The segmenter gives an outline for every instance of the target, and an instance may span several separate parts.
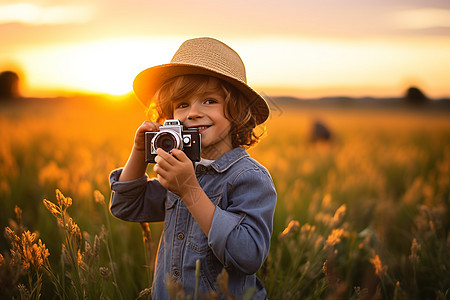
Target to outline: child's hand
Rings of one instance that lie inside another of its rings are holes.
[[[136,132],[134,144],[134,149],[138,151],[145,151],[145,132],[150,131],[158,131],[160,126],[162,126],[160,124],[155,122],[145,121],[137,130]]]
[[[186,155],[184,152],[178,149],[173,149],[171,155],[160,148],[157,148],[157,155],[155,158],[156,163],[153,168],[157,175],[159,181],[164,187],[182,198],[189,193],[193,193],[202,189],[201,188],[197,180],[192,162]]]

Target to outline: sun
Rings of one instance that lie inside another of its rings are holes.
[[[24,64],[25,71],[30,79],[29,85],[38,89],[52,89],[86,93],[100,93],[114,95],[123,95],[132,91],[132,84],[135,77],[142,70],[152,66],[169,62],[173,54],[173,50],[179,42],[175,39],[163,38],[159,39],[135,37],[137,38],[130,38],[113,39],[81,44],[71,44],[37,48],[19,53],[20,59]]]

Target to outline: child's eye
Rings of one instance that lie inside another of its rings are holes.
[[[175,109],[184,108],[188,107],[188,104],[184,102],[180,102],[180,103],[175,104]]]
[[[210,98],[209,99],[205,99],[204,103],[207,104],[211,104],[218,103],[217,100]]]

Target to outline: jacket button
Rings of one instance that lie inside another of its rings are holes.
[[[181,272],[177,269],[173,270],[173,273],[174,277],[179,277],[180,273]]]
[[[178,237],[179,240],[183,240],[184,238],[184,234],[182,233],[178,233],[177,237]]]

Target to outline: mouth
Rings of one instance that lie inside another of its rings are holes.
[[[213,125],[203,125],[199,126],[193,126],[189,128],[196,128],[200,131],[198,132],[201,133],[208,129],[208,128],[212,126]]]

